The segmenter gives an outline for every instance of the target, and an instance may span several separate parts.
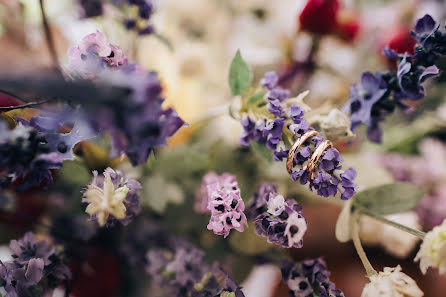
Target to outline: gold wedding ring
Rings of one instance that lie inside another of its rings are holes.
[[[296,152],[302,145],[306,140],[320,134],[317,131],[313,130],[305,132],[300,138],[298,138],[291,148],[288,155],[286,163],[286,167],[289,174],[291,174],[292,173],[294,156]]]

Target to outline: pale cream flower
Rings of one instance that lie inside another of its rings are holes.
[[[381,222],[372,218],[363,215],[360,220],[360,238],[365,244],[374,245],[380,244],[388,253],[400,258],[406,258],[416,246],[420,239],[413,235]],[[401,224],[417,230],[421,229],[418,216],[414,211],[386,216],[387,219]]]
[[[285,201],[284,197],[281,195],[275,195],[271,193],[269,199],[269,200],[267,203],[268,209],[268,213],[273,214],[271,215],[277,216],[281,214],[284,209],[286,204]]]
[[[87,203],[89,203],[86,209],[86,213],[96,216],[99,225],[104,226],[109,216],[112,215],[117,219],[124,219],[126,216],[126,208],[123,202],[126,197],[129,189],[126,185],[115,189],[115,187],[110,176],[110,172],[106,170],[104,173],[104,177],[103,188],[98,187],[94,182],[90,184],[84,194],[84,198]],[[95,177],[97,177],[97,171],[94,172]]]
[[[370,282],[364,288],[361,297],[422,297],[424,294],[417,285],[415,281],[407,275],[401,272],[401,267],[398,265],[396,268],[385,267],[383,272],[379,272],[379,274],[370,277]]]
[[[427,233],[421,245],[420,249],[415,258],[415,261],[420,261],[420,268],[423,273],[426,273],[427,269],[430,267],[438,268],[441,275],[446,272],[446,221],[445,219],[441,225],[437,226]]]

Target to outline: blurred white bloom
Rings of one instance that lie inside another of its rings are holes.
[[[415,261],[420,261],[420,268],[423,273],[425,273],[429,267],[439,268],[440,275],[446,272],[446,219],[440,226],[434,227],[431,231],[427,233],[421,245],[420,249],[415,258]]]
[[[248,277],[242,285],[244,294],[247,297],[270,297],[274,296],[274,292],[281,279],[281,274],[279,268],[274,265],[264,265],[260,266],[257,266],[253,268]]]
[[[143,190],[142,203],[143,203],[152,208],[155,212],[162,213],[166,208],[168,203],[181,204],[184,200],[184,195],[181,189],[178,185],[171,183],[167,183],[163,177],[159,175],[149,177],[144,183],[143,186]]]
[[[422,297],[424,294],[417,285],[415,281],[407,275],[401,272],[401,267],[398,265],[396,268],[385,267],[383,272],[379,272],[379,274],[374,276],[370,276],[370,282],[364,288],[361,297]]]
[[[378,221],[372,218],[366,216],[362,216],[360,221],[361,227],[360,232],[360,236],[363,242],[367,244],[380,244],[386,251],[395,256],[401,258],[407,257],[420,239],[415,236],[391,226]],[[415,212],[406,212],[408,213],[403,213],[386,216],[387,219],[396,222],[414,229],[421,229],[418,216]]]

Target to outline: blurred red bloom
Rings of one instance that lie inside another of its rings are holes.
[[[337,16],[339,9],[339,4],[338,0],[308,0],[308,1],[304,8],[299,16],[300,27],[301,29],[309,32],[323,35],[324,34],[328,34],[332,32],[336,29],[337,23]]]

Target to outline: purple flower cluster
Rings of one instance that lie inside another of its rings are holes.
[[[216,175],[213,171],[204,176],[202,183],[197,193],[196,209],[200,212],[211,212],[211,218],[207,228],[218,235],[224,235],[225,239],[229,234],[230,230],[234,229],[240,232],[244,232],[244,227],[247,226],[247,220],[244,213],[245,205],[241,197],[239,188],[235,176],[225,173],[220,176]],[[205,203],[207,211],[204,210]]]
[[[97,31],[84,37],[78,46],[71,47],[68,52],[69,58],[69,67],[75,74],[83,78],[94,78],[97,76],[97,72],[105,68],[114,70],[125,69],[130,66],[127,58],[120,47],[112,44],[109,44],[105,36],[101,32]]]
[[[7,187],[19,180],[15,189],[20,191],[37,186],[48,186],[52,181],[52,177],[51,170],[60,168],[62,161],[75,159],[72,152],[74,146],[81,141],[95,136],[91,129],[81,121],[74,122],[74,126],[69,133],[60,133],[56,131],[66,122],[61,123],[55,118],[46,117],[43,112],[41,116],[33,117],[29,122],[22,119],[18,119],[19,124],[13,129],[9,130],[4,122],[0,122],[0,154],[2,157],[0,160],[0,187]]]
[[[290,290],[289,293],[291,297],[344,297],[343,291],[335,288],[335,284],[329,281],[330,272],[327,270],[325,262],[320,258],[317,259],[307,260],[297,263],[292,262],[287,260],[282,262],[281,267],[282,277],[284,281],[288,286]]]
[[[382,132],[380,125],[385,116],[393,112],[396,106],[407,110],[410,107],[403,101],[408,100],[414,101],[422,99],[425,95],[425,93],[422,83],[428,78],[438,75],[439,71],[436,65],[441,57],[446,54],[446,34],[442,33],[436,23],[430,15],[425,15],[416,22],[415,30],[410,32],[417,42],[415,49],[415,54],[411,55],[407,54],[399,55],[394,51],[388,48],[384,49],[383,53],[387,58],[392,59],[399,60],[397,72],[392,72],[382,73],[378,72],[374,75],[369,72],[362,73],[360,85],[353,85],[350,89],[350,95],[348,103],[345,105],[344,110],[349,113],[352,124],[352,130],[362,123],[368,126],[367,134],[369,139],[374,142],[381,142]]]
[[[239,143],[248,146],[250,141],[255,141],[273,151],[273,159],[280,162],[289,155],[290,147],[307,132],[314,130],[304,118],[304,113],[301,107],[294,104],[289,96],[289,91],[283,89],[277,85],[278,79],[274,72],[267,72],[262,80],[262,84],[268,91],[265,96],[267,100],[266,110],[261,109],[264,103],[256,101],[258,113],[253,112],[241,119],[244,131]],[[354,194],[357,187],[353,182],[356,176],[356,171],[352,168],[341,172],[343,159],[336,148],[329,148],[324,151],[313,168],[314,173],[309,171],[309,162],[318,147],[324,140],[317,132],[311,138],[304,142],[294,155],[292,167],[291,178],[295,181],[299,180],[302,185],[309,184],[310,190],[316,189],[318,195],[325,197],[334,196],[339,192],[343,200],[350,199]],[[251,117],[257,117],[254,121]]]
[[[93,100],[89,102],[83,102],[82,106],[88,119],[97,130],[110,130],[113,137],[115,151],[119,154],[125,152],[134,166],[145,163],[150,155],[156,148],[166,146],[168,138],[172,136],[179,128],[183,126],[184,122],[172,108],[163,108],[162,86],[155,72],[146,73],[138,64],[129,64],[126,58],[118,47],[108,44],[103,35],[98,32],[84,38],[80,46],[70,49],[71,65],[75,72],[85,78],[94,78],[96,82],[106,84],[111,88],[116,87],[125,89],[126,93],[118,100],[111,102],[97,102]],[[89,62],[90,56],[93,62]]]
[[[126,29],[136,31],[140,35],[145,35],[152,34],[154,31],[153,25],[150,24],[149,21],[154,11],[153,1],[149,0],[108,0],[110,1],[102,0],[80,0],[80,4],[83,10],[83,17],[87,18],[101,16],[104,11],[104,4],[109,3],[120,9],[125,14],[125,18],[123,19],[123,23]]]
[[[125,226],[129,224],[136,215],[138,215],[141,210],[138,192],[141,188],[140,183],[133,179],[129,179],[124,176],[122,172],[107,168],[103,175],[99,176],[97,171],[93,171],[93,178],[87,189],[84,192],[82,202],[86,203],[95,204],[97,209],[96,214],[91,214],[91,220],[96,221],[101,213],[106,213],[108,217],[107,216],[105,226],[112,226],[119,222]],[[123,218],[117,218],[114,216],[115,212],[115,208],[118,208],[116,200],[118,199],[113,192],[126,187],[125,197],[122,202],[125,212]],[[110,179],[113,188],[111,190],[107,184],[107,179]]]
[[[55,248],[51,246],[45,241],[36,241],[32,232],[27,232],[21,240],[11,240],[10,245],[13,260],[4,263],[0,261],[0,286],[3,287],[9,297],[28,296],[42,296],[49,293],[59,285],[62,280],[71,278],[71,274],[68,268],[62,261],[61,255],[57,253]]]
[[[171,249],[152,249],[147,252],[147,263],[146,270],[151,276],[155,284],[164,289],[171,297],[189,297],[222,296],[220,294],[233,292],[235,297],[243,297],[244,295],[241,290],[229,276],[220,268],[216,264],[212,265],[207,264],[203,257],[205,253],[182,240],[174,240]]]
[[[307,222],[302,212],[302,208],[294,199],[286,199],[281,195],[277,193],[277,186],[265,183],[260,185],[257,191],[250,200],[248,208],[249,217],[255,219],[256,235],[267,237],[268,242],[276,244],[286,248],[294,247],[299,248],[303,246],[303,237],[307,229]]]

